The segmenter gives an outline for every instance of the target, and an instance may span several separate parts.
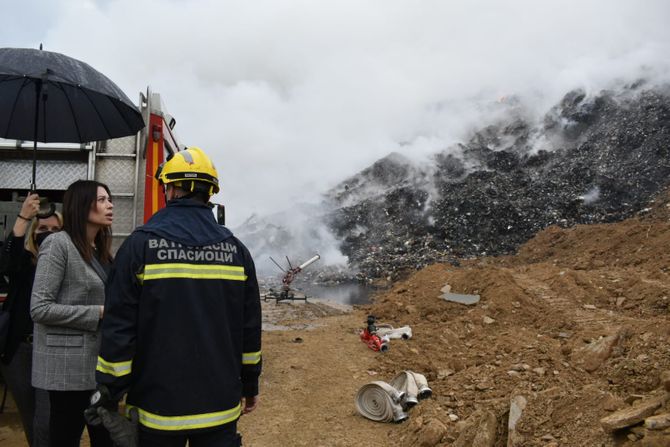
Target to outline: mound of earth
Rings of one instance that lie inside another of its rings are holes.
[[[423,269],[376,298],[368,310],[382,320],[413,327],[414,337],[406,343],[395,343],[389,352],[378,358],[380,374],[390,376],[403,368],[425,373],[436,397],[419,406],[412,417],[416,419],[391,435],[401,445],[415,445],[424,429],[434,430],[433,419],[446,428],[440,442],[431,445],[467,445],[469,425],[478,426],[484,414],[496,415],[496,434],[491,445],[621,446],[641,439],[647,445],[670,445],[670,431],[644,429],[637,423],[612,433],[602,428],[599,420],[644,398],[665,396],[660,377],[670,367],[668,344],[670,337],[670,204],[667,192],[644,214],[617,224],[581,225],[566,229],[551,226],[522,246],[517,256],[478,259],[463,263],[460,267],[440,264]],[[450,284],[452,292],[478,294],[482,300],[472,307],[439,299],[443,285]],[[520,395],[526,404],[512,434],[508,428],[511,401]],[[670,406],[659,405],[656,413],[668,413]]]

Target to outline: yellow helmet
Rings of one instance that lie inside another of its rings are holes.
[[[208,191],[209,195],[215,194],[219,191],[218,176],[216,169],[210,158],[198,147],[190,147],[185,150],[180,151],[168,157],[167,161],[160,165],[157,170],[155,177],[161,184],[178,183],[175,186],[192,191],[195,191],[199,182],[209,184]],[[186,185],[190,182],[190,188]]]

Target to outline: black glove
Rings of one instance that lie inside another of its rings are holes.
[[[112,411],[117,411],[118,407],[118,402],[111,399],[109,391],[104,385],[100,385],[96,391],[90,396],[90,405],[84,412],[84,416],[87,424],[94,426],[99,426],[102,422],[97,412],[98,408],[103,406]]]
[[[136,408],[131,408],[129,411],[130,420],[117,412],[111,412],[104,407],[97,407],[97,413],[104,426],[108,431],[113,442],[116,447],[138,447],[139,443],[138,439],[139,433],[138,427],[139,415]]]
[[[86,424],[93,426],[98,426],[103,423],[97,411],[101,407],[94,406],[90,406],[84,411],[84,415]]]

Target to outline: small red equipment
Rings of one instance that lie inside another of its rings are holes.
[[[375,351],[386,352],[389,348],[388,339],[385,337],[381,337],[376,333],[377,329],[375,325],[376,318],[370,314],[367,319],[367,327],[360,332],[360,338],[371,350]]]

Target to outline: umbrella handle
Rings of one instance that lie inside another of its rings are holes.
[[[39,219],[45,219],[50,217],[54,215],[56,211],[56,207],[54,203],[47,200],[49,199],[43,196],[40,200],[40,208],[36,216]],[[31,185],[31,188],[28,194],[37,194],[37,192],[33,185]]]
[[[48,204],[48,209],[43,209],[41,206],[40,211],[36,216],[40,219],[45,219],[50,217],[54,215],[56,211],[56,207],[54,203],[50,202]]]

